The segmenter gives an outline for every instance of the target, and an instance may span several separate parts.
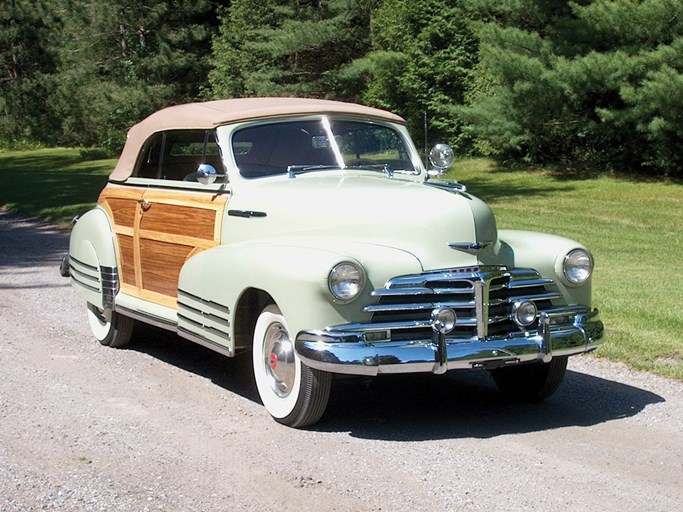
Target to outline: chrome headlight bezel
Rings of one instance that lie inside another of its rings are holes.
[[[590,252],[581,248],[576,248],[567,253],[563,259],[562,268],[563,275],[567,283],[571,286],[579,286],[585,284],[591,277],[594,267],[594,261]]]
[[[514,302],[511,312],[511,319],[520,327],[525,328],[530,326],[536,321],[538,314],[538,309],[536,305],[533,301],[525,300]]]
[[[366,279],[364,270],[359,264],[348,261],[337,263],[330,271],[328,277],[328,288],[336,302],[349,303],[356,299],[362,292],[365,286]]]

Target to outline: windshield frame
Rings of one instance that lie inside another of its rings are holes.
[[[326,131],[337,164],[321,166],[305,166],[306,162],[291,162],[292,168],[305,168],[305,173],[318,172],[328,172],[332,170],[345,171],[349,170],[371,172],[377,174],[386,174],[386,166],[370,165],[349,166],[344,162],[341,152],[334,137],[330,137],[335,122],[354,122],[386,128],[392,131],[400,142],[406,152],[406,160],[412,165],[412,170],[396,169],[396,176],[406,177],[414,181],[422,181],[424,177],[424,167],[404,124],[363,116],[343,115],[332,114],[289,116],[278,118],[263,119],[218,127],[219,134],[218,138],[225,155],[230,155],[226,160],[231,182],[237,180],[247,182],[260,181],[264,179],[283,178],[290,178],[299,173],[298,171],[289,172],[285,169],[281,172],[260,176],[246,176],[241,173],[233,146],[233,141],[236,134],[245,129],[261,126],[302,122],[312,122],[320,123],[322,128]]]

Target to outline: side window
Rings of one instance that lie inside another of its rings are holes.
[[[200,164],[206,163],[212,165],[216,170],[218,174],[225,174],[220,153],[220,149],[216,141],[214,130],[173,130],[154,134],[143,147],[135,172],[136,177],[181,181],[196,181],[195,173]]]
[[[157,133],[148,140],[145,144],[138,160],[134,176],[144,178],[158,178],[164,134],[162,133]]]

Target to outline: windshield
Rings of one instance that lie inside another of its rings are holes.
[[[387,126],[362,121],[334,120],[324,117],[316,120],[262,124],[241,129],[233,135],[232,147],[236,162],[242,176],[250,178],[287,173],[294,174],[313,170],[355,168],[383,170],[387,172],[420,173],[413,165],[403,138],[399,132]]]

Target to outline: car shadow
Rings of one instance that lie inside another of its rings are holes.
[[[502,397],[487,372],[478,370],[462,370],[440,376],[428,374],[379,377],[368,383],[338,381],[325,415],[317,428],[326,431],[348,431],[353,437],[397,441],[419,441],[452,438],[488,438],[512,434],[536,432],[575,426],[591,426],[613,420],[636,415],[648,405],[663,402],[664,398],[651,392],[618,382],[611,381],[580,372],[568,371],[562,385],[554,395],[543,402],[530,404],[512,402]]]
[[[558,391],[544,402],[535,404],[515,403],[503,398],[487,372],[479,370],[462,370],[441,375],[417,374],[364,378],[339,376],[333,382],[332,393],[325,415],[310,430],[322,432],[348,432],[352,437],[394,441],[419,441],[452,438],[489,438],[504,435],[535,432],[575,426],[585,427],[636,415],[649,405],[663,402],[664,398],[654,393],[633,386],[570,370]],[[147,354],[176,367],[208,379],[216,385],[256,403],[260,403],[251,371],[251,353],[246,353],[233,358],[227,358],[166,331],[140,324],[136,328],[134,342],[129,349]]]
[[[243,353],[231,358],[222,355],[202,346],[184,339],[172,332],[142,323],[136,322],[133,334],[132,342],[126,349],[146,354],[159,360],[193,374],[206,378],[218,386],[256,403],[260,401],[251,369],[251,352]]]

